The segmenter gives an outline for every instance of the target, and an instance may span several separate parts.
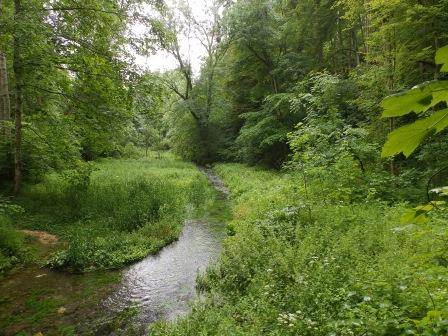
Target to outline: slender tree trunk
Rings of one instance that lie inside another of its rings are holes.
[[[352,28],[351,33],[352,34],[353,48],[355,55],[355,64],[357,68],[361,63],[359,47],[358,39],[356,29],[354,28]]]
[[[347,63],[344,60],[345,56],[346,57],[344,49],[344,41],[342,29],[342,25],[339,18],[340,18],[340,13],[338,9],[337,14],[337,18],[336,22],[337,28],[337,32],[339,47],[340,53],[340,55],[341,53],[340,60],[335,61],[337,62],[339,66],[339,70],[340,74],[344,74],[346,71],[345,67]],[[349,50],[348,53],[348,60],[349,68],[351,68],[351,50]]]
[[[9,128],[6,127],[1,123],[11,118],[10,103],[9,92],[7,70],[7,65],[6,58],[4,54],[0,52],[0,135],[8,135]],[[4,22],[3,21],[3,2],[4,1],[0,0],[0,23]]]
[[[13,190],[16,195],[19,191],[22,183],[22,123],[23,101],[23,70],[21,62],[21,44],[19,32],[15,29],[13,40],[14,49],[13,56],[13,67],[15,79],[15,102],[14,115],[15,125],[14,148],[14,185]],[[21,0],[14,0],[14,14],[16,22],[18,21],[22,11]]]
[[[212,68],[209,70],[207,88],[207,93],[206,112],[206,118],[208,119],[211,113],[212,108],[213,104],[213,98],[214,78],[215,68],[212,64]]]
[[[393,34],[387,33],[385,37],[385,63],[387,67],[388,74],[387,83],[387,87],[389,92],[393,92],[395,89],[395,64],[396,66],[395,57],[395,32],[391,33]],[[393,156],[390,160],[390,174],[395,176],[397,173],[397,168],[395,163],[395,159]],[[395,122],[394,118],[389,118],[389,134],[395,129]]]
[[[6,57],[0,53],[0,123],[11,119],[10,103],[9,92],[8,82],[7,71]],[[7,135],[9,129],[3,125],[0,124],[0,135]]]

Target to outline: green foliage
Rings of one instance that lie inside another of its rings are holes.
[[[435,134],[439,133],[448,127],[448,109],[441,110],[431,113],[428,117],[420,119],[411,124],[406,125],[399,128],[390,133],[387,143],[383,146],[382,156],[385,157],[393,156],[402,152],[408,158],[429,134],[435,133]]]
[[[30,261],[31,257],[31,253],[29,249],[26,245],[24,236],[20,233],[15,230],[10,219],[4,214],[0,213],[0,274],[9,269],[15,264]]]
[[[412,112],[420,114],[443,104],[448,103],[448,81],[444,80],[440,81],[435,81],[422,84],[404,93],[388,97],[382,101],[382,107],[384,108],[383,117],[393,117],[406,115]],[[430,111],[429,116],[425,116],[410,124],[401,127],[391,132],[382,152],[383,157],[393,156],[402,152],[408,158],[429,134],[434,132],[439,133],[448,127],[448,109],[442,109],[437,111]],[[448,64],[448,56],[446,52],[446,48],[440,48],[436,55],[436,64]]]
[[[213,149],[218,160],[229,160],[242,161],[252,164],[260,163],[278,168],[291,152],[287,145],[287,135],[304,116],[305,108],[298,115],[293,102],[298,93],[311,93],[308,87],[297,89],[298,83],[306,82],[317,73],[325,72],[341,81],[334,86],[341,88],[340,99],[346,104],[335,104],[335,95],[326,110],[337,109],[344,122],[352,127],[365,129],[377,150],[390,128],[386,123],[376,121],[379,111],[378,102],[392,92],[430,80],[439,74],[433,60],[436,46],[446,41],[448,37],[443,27],[448,23],[447,1],[424,2],[417,5],[404,0],[395,1],[375,0],[360,2],[349,0],[315,2],[307,1],[248,1],[229,4],[225,11],[224,34],[221,45],[230,48],[218,64],[214,82],[216,100],[227,104],[223,110],[218,103],[212,109],[217,116],[214,131],[225,141],[217,141]],[[200,77],[193,89],[196,93],[194,109],[207,92],[203,79],[207,76],[208,66],[203,66]],[[399,171],[413,163],[393,162]],[[415,99],[413,108],[420,108],[420,99]],[[438,56],[436,63],[442,63],[443,49]],[[397,102],[397,107],[402,107],[402,102]]]
[[[20,69],[23,79],[23,119],[22,163],[24,179],[36,182],[49,172],[70,169],[77,165],[80,158],[88,160],[106,156],[120,156],[127,144],[139,141],[132,134],[137,132],[134,120],[144,113],[133,103],[142,97],[141,84],[143,76],[137,75],[128,46],[140,44],[136,38],[131,44],[124,31],[137,19],[133,12],[138,1],[130,0],[123,1],[109,0],[100,2],[87,0],[78,1],[74,7],[72,1],[58,0],[49,5],[39,1],[31,0],[18,3],[21,7],[20,14],[14,15],[14,2],[3,3],[1,23],[0,49],[7,59],[12,112],[14,112],[15,86],[17,82],[15,69]],[[0,146],[1,160],[0,175],[6,179],[13,179],[13,142],[7,147],[2,140]],[[149,97],[159,99],[160,93],[152,90],[145,93]]]
[[[27,186],[20,197],[20,201],[27,210],[28,214],[25,218],[25,226],[54,232],[69,242],[67,248],[59,252],[46,263],[52,267],[65,268],[78,272],[88,271],[96,269],[113,269],[140,259],[158,250],[178,237],[182,223],[188,208],[201,208],[208,192],[207,181],[193,165],[183,163],[165,154],[163,158],[157,159],[153,153],[151,158],[132,160],[105,160],[94,165],[85,164],[78,169],[50,175],[42,182],[33,186]]]
[[[7,270],[17,263],[30,261],[31,257],[31,254],[29,250],[26,246],[24,236],[15,230],[12,224],[11,217],[24,213],[24,209],[20,206],[11,202],[11,200],[0,195],[0,274]]]
[[[57,234],[65,244],[46,264],[78,272],[117,268],[153,253],[177,237],[186,212],[205,203],[209,197],[206,182],[195,167],[159,153],[169,147],[182,158],[202,164],[224,159],[285,169],[283,173],[254,169],[238,164],[218,165],[216,169],[231,187],[234,200],[234,218],[227,226],[229,234],[220,262],[199,279],[198,287],[205,293],[191,315],[173,324],[158,324],[153,334],[318,335],[439,335],[447,333],[447,246],[445,188],[439,189],[436,200],[417,206],[433,184],[446,185],[446,164],[448,116],[448,47],[438,48],[448,42],[448,1],[372,0],[272,0],[214,1],[208,12],[213,22],[196,22],[187,3],[180,2],[175,11],[162,1],[77,0],[59,0],[47,2],[22,1],[23,11],[14,14],[12,1],[2,4],[0,48],[7,58],[12,97],[17,99],[18,68],[23,72],[24,89],[23,138],[23,165],[28,184],[17,200],[21,208],[0,200],[0,235],[0,270],[24,259],[23,241],[9,223],[12,218],[14,226],[46,230]],[[165,74],[140,73],[133,65],[132,46],[145,55],[161,47],[177,60],[179,68]],[[191,61],[185,56],[182,35],[199,35],[207,53],[200,75],[194,76]],[[0,178],[11,179],[13,165],[12,140],[0,138]],[[141,39],[126,34],[135,23],[147,25],[148,33]],[[140,158],[142,146],[147,151],[147,159],[91,161],[104,157]],[[153,17],[140,16],[141,5],[152,6]],[[382,106],[386,120],[377,120]],[[435,133],[434,142],[425,140]]]
[[[209,269],[205,277],[200,278],[203,299],[195,305],[191,315],[174,323],[159,323],[152,328],[151,335],[177,335],[209,334],[256,335],[264,334],[275,335],[438,335],[447,331],[443,321],[447,312],[445,287],[448,277],[445,265],[446,243],[436,237],[447,236],[443,218],[433,220],[432,227],[419,228],[399,225],[399,217],[403,209],[401,205],[389,206],[374,200],[348,204],[335,203],[326,193],[312,187],[318,180],[310,179],[306,189],[299,172],[281,174],[248,168],[242,165],[219,165],[216,169],[231,189],[235,206],[232,226],[234,234],[226,240],[223,253],[218,264]],[[312,204],[306,203],[310,199],[314,200]]]
[[[380,144],[367,125],[351,118],[347,111],[357,111],[358,107],[352,99],[357,91],[358,87],[352,80],[345,80],[326,73],[314,73],[306,80],[298,84],[293,93],[289,94],[290,104],[298,113],[304,115],[303,121],[297,124],[294,131],[288,134],[288,139],[291,152],[291,162],[285,165],[292,171],[301,171],[305,180],[313,180],[312,189],[320,191],[333,201],[345,203],[367,199],[400,200],[418,199],[424,193],[418,191],[419,183],[409,183],[407,171],[398,176],[389,175],[384,173],[384,169],[380,162],[379,153]],[[399,187],[399,191],[391,191],[391,183]]]
[[[401,216],[401,224],[410,224],[414,223],[419,224],[424,224],[429,223],[430,219],[428,215],[431,211],[443,209],[446,205],[446,201],[433,201],[427,204],[415,207],[411,209],[407,209],[405,213]]]
[[[435,106],[446,99],[448,92],[448,85],[446,81],[432,81],[416,86],[407,92],[387,97],[383,100],[381,105],[384,109],[382,117],[396,117],[405,115],[414,112],[418,114],[422,113]]]
[[[195,162],[200,162],[205,155],[204,149],[201,145],[200,131],[192,116],[186,111],[178,110],[178,115],[174,121],[173,119],[172,127],[169,134],[169,140],[174,153],[175,153],[185,160]]]
[[[436,54],[435,59],[436,64],[441,65],[442,65],[441,70],[443,72],[448,72],[448,46],[444,46],[438,50]]]

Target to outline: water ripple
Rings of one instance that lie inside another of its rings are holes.
[[[121,286],[103,303],[106,309],[113,312],[118,312],[133,305],[140,310],[136,322],[143,323],[150,323],[160,319],[170,320],[189,312],[189,303],[196,297],[195,284],[198,272],[203,272],[209,264],[219,256],[223,234],[222,225],[200,220],[188,220],[185,224],[179,240],[171,245],[166,247],[156,255],[150,256],[130,267],[124,272]]]

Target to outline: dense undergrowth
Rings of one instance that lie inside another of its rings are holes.
[[[259,170],[236,164],[225,164],[215,167],[218,173],[231,188],[234,204],[234,220],[228,224],[229,233],[220,262],[198,280],[198,288],[205,294],[205,299],[194,306],[192,314],[174,324],[160,323],[151,330],[153,335],[369,335],[445,335],[448,331],[446,228],[446,218],[441,214],[434,214],[430,223],[422,226],[399,224],[405,205],[391,205],[377,199],[366,197],[358,202],[329,199],[329,191],[318,181],[305,181],[300,173],[281,174]],[[357,189],[356,183],[352,183],[352,188]]]
[[[16,264],[30,261],[32,258],[31,250],[27,246],[25,236],[17,231],[14,227],[11,220],[11,216],[22,213],[23,209],[21,207],[11,203],[8,199],[0,196],[0,274],[14,266]]]
[[[206,178],[192,164],[181,162],[166,154],[163,158],[125,159],[108,159],[58,174],[50,174],[39,184],[25,186],[19,197],[15,201],[25,209],[24,213],[9,215],[16,228],[23,228],[48,231],[57,235],[67,244],[47,261],[48,265],[55,268],[62,268],[77,272],[98,269],[114,269],[155,252],[178,237],[182,224],[187,212],[199,208],[204,202],[209,191]],[[17,256],[17,238],[5,236],[5,242],[0,242],[1,250]],[[15,235],[11,229],[9,235]],[[3,267],[8,266],[5,260]],[[7,220],[5,214],[2,220]]]
[[[0,216],[0,274],[6,270],[10,269],[14,265],[21,262],[25,262],[29,261],[31,257],[30,250],[27,248],[24,236],[15,230],[8,218],[5,216]]]

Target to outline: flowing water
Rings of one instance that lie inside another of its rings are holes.
[[[147,328],[150,323],[160,320],[171,320],[188,313],[191,304],[197,296],[195,289],[197,275],[205,270],[207,266],[218,258],[221,248],[221,243],[225,235],[224,224],[216,220],[202,219],[191,219],[186,221],[178,241],[162,249],[158,254],[148,257],[124,270],[118,286],[113,285],[121,274],[114,272],[108,272],[77,275],[42,269],[37,266],[19,269],[9,276],[0,280],[0,335],[15,335],[20,331],[27,330],[32,335],[60,326],[75,325],[81,334],[96,335],[147,335]],[[228,209],[225,200],[229,193],[221,180],[209,168],[201,168],[202,172],[207,176],[212,186],[218,191],[219,195],[212,210],[220,214]],[[132,317],[129,324],[129,316],[124,318],[125,322],[116,326],[117,322],[130,307],[137,307],[137,315]],[[41,244],[40,249],[45,254],[52,249],[45,244]],[[33,321],[40,321],[35,329]],[[99,305],[94,304],[105,297]],[[10,325],[6,330],[2,325]]]
[[[138,312],[134,322],[140,325],[146,325],[159,320],[171,320],[188,313],[190,309],[190,304],[197,296],[195,289],[197,275],[205,270],[208,265],[217,259],[220,253],[222,240],[225,234],[223,223],[209,220],[187,220],[178,241],[162,249],[158,254],[148,257],[133,265],[123,272],[123,279],[116,291],[103,302],[104,309],[114,314],[130,307],[136,307]],[[221,180],[209,168],[201,168],[202,172],[207,176],[212,186],[219,192],[222,199],[228,198],[228,191]]]

